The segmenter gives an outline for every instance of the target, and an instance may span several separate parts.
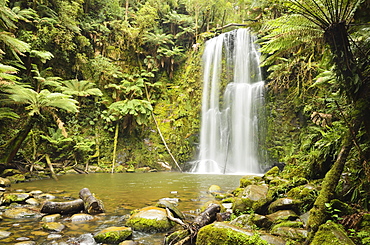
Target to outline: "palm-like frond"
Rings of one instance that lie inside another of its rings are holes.
[[[5,92],[9,93],[8,97],[15,102],[20,104],[24,104],[28,105],[25,109],[29,111],[30,116],[36,115],[40,115],[42,110],[49,108],[63,109],[69,112],[77,112],[78,108],[77,106],[78,102],[76,100],[72,99],[68,95],[60,93],[53,93],[46,89],[43,90],[38,93],[32,89],[28,88],[19,85],[15,85],[5,89]]]
[[[95,87],[95,84],[91,82],[84,80],[79,81],[77,80],[69,80],[65,81],[62,81],[63,85],[61,88],[64,94],[73,95],[75,95],[81,97],[85,97],[93,95],[96,96],[101,96],[103,95],[100,89]]]
[[[263,65],[270,65],[273,61],[292,53],[307,46],[317,45],[318,44],[323,43],[322,38],[323,31],[301,15],[293,14],[291,15],[287,15],[267,22],[263,28],[263,31],[270,33],[262,39],[261,52],[270,56],[264,58]]]
[[[12,66],[6,65],[0,63],[0,84],[1,84],[3,80],[8,81],[14,82],[20,78],[15,75],[18,71],[18,69]]]
[[[14,112],[11,108],[6,107],[2,107],[1,109],[0,107],[0,120],[7,119],[18,119],[19,117],[19,115]]]
[[[290,0],[296,6],[296,12],[300,14],[308,19],[324,30],[328,29],[334,24],[344,23],[345,24],[349,24],[357,8],[363,0],[306,0],[302,1],[294,0]]]

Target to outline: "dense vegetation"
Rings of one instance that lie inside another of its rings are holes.
[[[241,0],[237,1],[153,0],[144,1],[96,0],[50,0],[16,1],[0,0],[0,136],[1,169],[15,167],[27,172],[50,163],[57,163],[63,167],[96,165],[108,172],[147,166],[155,168],[169,164],[175,169],[181,169],[194,155],[199,127],[201,50],[204,41],[220,32],[231,29],[222,27],[231,23],[243,23],[259,36],[268,90],[269,123],[266,148],[272,160],[286,162],[285,175],[300,176],[312,180],[324,178],[322,190],[313,210],[310,225],[314,232],[325,219],[324,206],[335,194],[348,203],[359,203],[366,211],[369,205],[370,151],[370,80],[370,30],[369,1],[352,0],[258,1]]]

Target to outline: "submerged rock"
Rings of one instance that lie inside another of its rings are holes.
[[[47,230],[52,231],[60,232],[61,231],[65,228],[65,225],[62,224],[58,222],[47,222],[43,224],[42,227]]]
[[[60,214],[50,214],[52,215],[47,215],[42,218],[42,221],[45,222],[54,222],[62,217],[61,216]]]
[[[3,217],[14,219],[28,218],[31,217],[38,217],[42,215],[38,212],[37,211],[26,208],[18,207],[20,208],[14,208],[8,209],[3,213]]]
[[[11,232],[2,230],[0,230],[0,239],[3,239],[9,237],[11,234]]]
[[[79,214],[75,214],[70,217],[70,221],[75,223],[78,222],[83,222],[91,220],[95,219],[94,218],[94,216],[88,214],[80,213]]]
[[[162,208],[154,207],[150,206],[139,210],[128,219],[127,224],[127,225],[131,227],[135,230],[147,232],[161,232],[169,230],[173,225],[173,222],[169,221],[167,217],[166,210]]]
[[[132,234],[132,229],[128,227],[109,227],[95,234],[94,237],[95,241],[99,243],[119,243],[125,240],[131,236]]]
[[[9,179],[0,177],[0,187],[9,187],[11,185],[11,181]]]

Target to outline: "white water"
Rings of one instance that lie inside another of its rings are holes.
[[[263,105],[264,84],[259,66],[259,55],[255,41],[255,37],[251,35],[248,29],[240,29],[222,34],[206,42],[206,46],[203,56],[204,68],[201,124],[199,157],[191,172],[202,173],[261,173],[257,144],[258,140],[258,132],[259,110]]]

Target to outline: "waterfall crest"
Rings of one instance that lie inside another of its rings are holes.
[[[261,173],[259,162],[259,148],[257,147],[259,135],[259,118],[263,107],[264,85],[259,64],[259,56],[258,47],[255,43],[256,38],[246,29],[238,29],[218,36],[207,41],[203,56],[203,89],[199,156],[193,167],[191,172],[202,173]]]

